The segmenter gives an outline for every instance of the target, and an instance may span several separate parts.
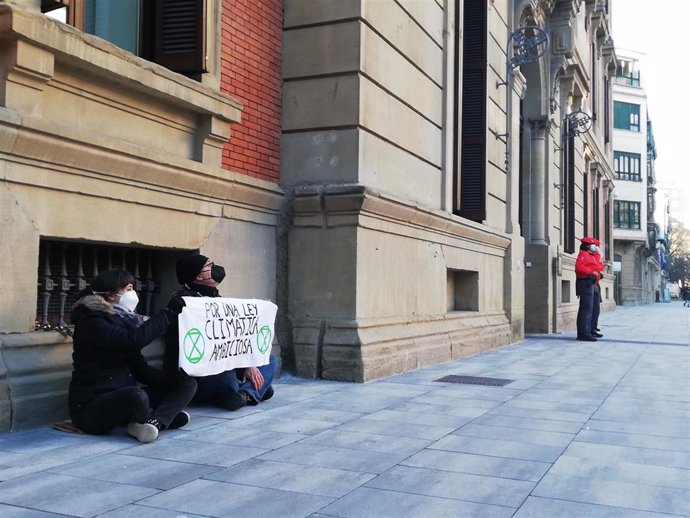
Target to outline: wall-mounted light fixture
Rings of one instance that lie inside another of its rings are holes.
[[[577,136],[586,133],[591,129],[593,120],[591,116],[582,110],[578,110],[567,115],[566,117],[569,135],[570,136]]]

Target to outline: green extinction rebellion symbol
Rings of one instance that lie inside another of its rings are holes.
[[[268,349],[271,344],[272,340],[272,334],[269,326],[265,325],[259,329],[257,336],[257,347],[260,353],[264,354]]]
[[[195,364],[199,362],[203,358],[205,350],[205,342],[202,334],[197,328],[192,328],[186,333],[183,343],[184,352],[185,356],[190,363]]]

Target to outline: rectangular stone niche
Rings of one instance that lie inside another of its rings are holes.
[[[449,269],[447,272],[447,311],[479,311],[479,275],[477,271],[461,270],[453,270]]]
[[[571,303],[571,281],[567,280],[561,280],[561,303]]]

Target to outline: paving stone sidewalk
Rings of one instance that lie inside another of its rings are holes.
[[[124,518],[205,517],[511,517],[646,518],[690,515],[690,309],[675,303],[619,309],[601,316],[604,339],[596,343],[576,342],[573,334],[530,336],[524,342],[462,360],[426,368],[373,383],[352,384],[281,377],[272,400],[232,413],[209,408],[192,408],[192,422],[184,429],[164,433],[157,442],[143,446],[122,433],[107,437],[79,436],[43,428],[0,435],[0,517],[44,518],[62,516]],[[504,387],[452,384],[433,381],[449,374],[514,379]]]

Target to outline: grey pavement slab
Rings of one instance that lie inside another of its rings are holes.
[[[554,419],[546,419],[516,416],[509,416],[490,414],[492,415],[484,415],[474,420],[473,424],[481,424],[497,426],[504,426],[510,428],[539,431],[540,430],[575,434],[583,427],[579,422],[552,420]]]
[[[310,515],[333,501],[332,498],[308,494],[214,481],[199,479],[161,494],[141,500],[138,504],[184,513],[195,513],[202,509],[205,516],[224,518],[231,516],[250,516],[254,518],[274,518],[278,516],[288,518],[300,518]]]
[[[476,424],[470,423],[460,428],[451,434],[456,435],[489,439],[495,439],[512,441],[543,445],[565,447],[573,440],[574,434],[547,431],[527,430],[499,426]]]
[[[628,508],[607,506],[538,497],[529,497],[516,513],[513,518],[607,518],[671,518],[671,515],[635,510]]]
[[[216,472],[205,477],[206,479],[290,491],[336,498],[341,497],[372,479],[374,474],[281,462],[264,461],[257,459],[252,459],[231,467]]]
[[[268,450],[278,448],[299,441],[309,436],[304,434],[257,430],[253,426],[241,427],[230,424],[223,424],[189,432],[184,429],[174,436],[173,440],[194,441],[204,444],[223,444],[264,449]]]
[[[127,455],[149,458],[191,463],[203,465],[226,467],[236,464],[245,460],[265,453],[267,449],[254,448],[245,446],[241,447],[231,445],[206,443],[196,441],[174,440],[169,441],[162,441],[144,445],[136,446],[120,453]]]
[[[345,518],[445,518],[470,517],[483,518],[510,518],[516,509],[505,507],[475,503],[466,501],[411,494],[406,494],[396,491],[379,490],[371,488],[360,488],[322,509],[323,516],[333,516]]]
[[[629,462],[662,466],[676,467],[686,469],[690,469],[690,454],[687,452],[678,452],[656,449],[621,446],[579,442],[572,442],[564,452],[568,455],[575,456],[586,460],[591,459],[603,459],[612,464],[622,462]]]
[[[579,432],[574,440],[578,442],[584,442],[615,445],[657,449],[661,450],[680,451],[690,452],[690,440],[683,438],[659,436],[614,432],[601,431],[586,429]]]
[[[620,482],[637,483],[642,482],[646,485],[690,490],[690,470],[679,468],[627,462],[620,462],[612,465],[605,460],[591,458],[584,462],[582,458],[566,455],[562,455],[553,465],[549,471],[549,474],[565,476],[573,476],[591,479],[596,479]]]
[[[55,518],[64,517],[64,515],[60,515],[21,507],[0,504],[0,515],[4,518]]]
[[[569,474],[564,476],[548,473],[534,490],[531,495],[566,500],[628,508],[639,510],[682,515],[690,512],[690,490],[645,485],[641,483],[637,484],[579,477]]]
[[[408,457],[410,453],[388,453],[347,448],[330,447],[321,445],[300,443],[287,446],[262,455],[259,459],[281,462],[288,462],[306,465],[348,470],[367,473],[381,473],[401,462],[404,458]]]
[[[403,423],[395,423],[393,426],[390,422],[378,420],[367,420],[359,419],[359,420],[348,422],[337,427],[338,430],[345,430],[366,433],[379,434],[388,436],[417,438],[420,439],[438,439],[450,433],[457,428],[454,426],[434,426],[425,424]]]
[[[359,432],[339,430],[328,430],[303,440],[300,444],[318,444],[328,446],[350,448],[359,450],[374,451],[388,453],[406,454],[410,455],[417,452],[430,444],[432,440],[364,433]]]
[[[453,435],[448,435],[428,447],[434,449],[501,457],[546,462],[554,462],[563,451],[565,447],[523,443],[515,441],[499,440]]]
[[[155,489],[169,489],[220,470],[218,466],[208,466],[125,455],[115,453],[101,456],[86,463],[80,462],[51,469],[50,472],[81,478],[128,484]]]
[[[188,512],[180,513],[164,509],[155,508],[134,504],[126,505],[115,510],[99,515],[98,518],[207,518],[206,515],[198,514],[193,514]]]
[[[81,517],[91,517],[154,494],[156,490],[136,486],[85,479],[50,473],[37,473],[0,483],[0,503],[11,504],[38,510]]]
[[[465,424],[474,418],[470,417],[463,417],[440,414],[422,414],[396,410],[380,410],[367,415],[359,420],[362,421],[372,420],[381,421],[385,421],[391,423],[405,423],[438,426],[456,428]],[[394,427],[396,425],[390,424]]]
[[[276,397],[257,406],[231,412],[211,407],[191,407],[192,423],[183,429],[163,433],[154,444],[140,445],[119,428],[109,436],[79,436],[42,428],[0,435],[0,517],[98,516],[107,518],[220,517],[230,516],[397,517],[518,517],[639,518],[687,516],[690,486],[690,311],[672,303],[644,307],[621,308],[600,317],[606,338],[593,344],[574,341],[574,330],[560,335],[530,336],[525,341],[460,360],[431,366],[380,381],[358,384],[296,378],[286,374],[275,383]],[[433,381],[449,374],[506,378],[514,381],[505,387],[444,383]]]
[[[591,419],[585,424],[585,429],[614,432],[638,434],[656,436],[676,437],[690,439],[690,421],[681,419],[672,420],[668,419],[643,422],[630,422],[606,421]]]
[[[425,449],[403,461],[401,465],[479,475],[536,482],[540,480],[547,470],[551,467],[550,463],[498,457],[437,450]]]
[[[534,482],[454,472],[442,471],[433,469],[404,466],[396,466],[367,483],[366,487],[396,491],[407,493],[463,500],[479,503],[490,504],[517,508],[530,493],[535,484]]]

